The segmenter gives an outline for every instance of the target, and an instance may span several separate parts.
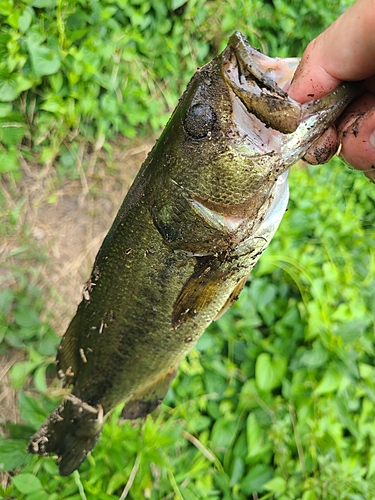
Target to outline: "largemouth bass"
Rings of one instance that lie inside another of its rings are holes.
[[[42,455],[57,453],[60,473],[67,476],[78,467],[95,444],[100,434],[104,415],[124,401],[123,417],[128,420],[144,417],[162,402],[182,358],[190,351],[209,324],[229,307],[237,297],[259,257],[270,241],[283,216],[288,200],[287,171],[322,134],[341,112],[356,92],[355,85],[345,84],[324,98],[301,105],[292,99],[282,89],[287,71],[295,70],[298,60],[270,59],[249,46],[245,38],[238,31],[230,39],[228,45],[222,53],[195,73],[158,141],[144,163],[121,207],[97,255],[91,276],[84,289],[82,301],[59,346],[56,363],[58,375],[72,390],[31,439],[28,451]]]

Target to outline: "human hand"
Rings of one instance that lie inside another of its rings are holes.
[[[332,90],[344,81],[363,81],[363,94],[347,108],[336,124],[337,129],[333,128],[329,129],[318,144],[313,146],[308,159],[315,157],[317,161],[311,163],[323,163],[315,152],[319,149],[323,151],[326,144],[328,150],[329,144],[341,144],[339,155],[346,163],[363,172],[371,181],[375,183],[375,0],[358,0],[325,31],[310,43],[306,48],[288,91],[289,95],[301,103],[314,99],[318,99]]]

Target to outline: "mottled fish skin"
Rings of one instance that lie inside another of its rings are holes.
[[[96,257],[91,276],[84,289],[82,301],[61,342],[56,361],[58,375],[72,391],[32,438],[28,450],[41,455],[57,453],[61,475],[68,475],[78,467],[95,444],[101,432],[103,416],[121,402],[125,402],[123,417],[132,419],[146,416],[161,403],[176,372],[179,362],[194,345],[207,326],[227,309],[237,297],[254,265],[276,231],[287,205],[288,195],[287,177],[289,169],[336,118],[357,90],[351,84],[344,85],[320,100],[301,105],[289,97],[280,87],[285,78],[285,69],[295,68],[298,61],[268,58],[248,45],[244,36],[237,32],[231,38],[225,51],[195,73],[160,138],[144,163]]]

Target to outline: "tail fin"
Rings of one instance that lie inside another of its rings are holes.
[[[94,446],[99,438],[102,429],[103,417],[103,410],[101,406],[95,408],[82,401],[71,393],[51,414],[32,438],[28,446],[28,452],[45,456],[50,453],[57,453],[59,468],[61,476],[67,476],[77,469]]]

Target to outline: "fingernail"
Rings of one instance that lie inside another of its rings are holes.
[[[373,148],[375,151],[375,130],[370,134],[369,138],[369,142],[370,144]]]

